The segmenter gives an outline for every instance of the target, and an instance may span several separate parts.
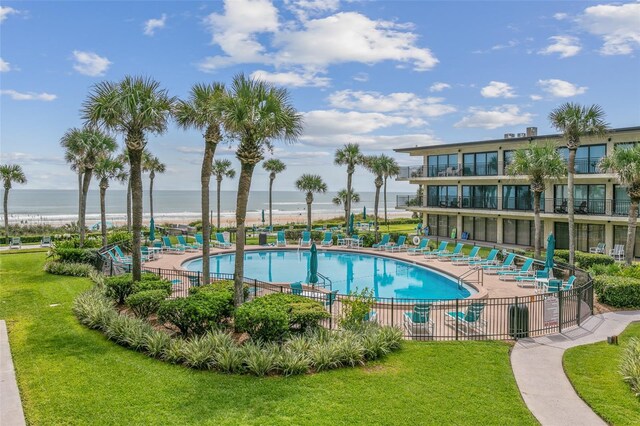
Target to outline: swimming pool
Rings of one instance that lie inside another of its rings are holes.
[[[331,280],[333,290],[338,290],[340,294],[347,294],[352,291],[368,288],[373,290],[376,298],[433,299],[446,300],[469,297],[477,291],[467,286],[459,288],[456,280],[443,274],[418,265],[377,255],[335,251],[322,251],[318,250],[318,272]],[[259,250],[245,252],[245,276],[268,282],[287,283],[306,280],[310,252],[306,250]],[[210,257],[211,273],[234,273],[235,254],[223,254]],[[182,264],[187,270],[202,271],[202,257]]]

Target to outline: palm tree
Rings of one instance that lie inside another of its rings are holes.
[[[231,161],[227,159],[222,160],[218,159],[213,162],[213,170],[212,174],[216,176],[217,186],[216,197],[217,195],[217,227],[219,231],[221,224],[221,184],[224,177],[234,178],[236,174],[235,170],[231,168]]]
[[[106,191],[109,186],[109,181],[114,179],[119,180],[123,180],[127,178],[124,172],[124,164],[120,161],[120,157],[107,156],[100,158],[96,164],[94,169],[96,176],[99,180],[100,198],[101,226],[102,240],[103,246],[107,245],[106,203]]]
[[[72,128],[65,133],[60,141],[61,146],[66,149],[65,158],[69,159],[73,158],[72,167],[77,167],[78,170],[82,170],[82,186],[81,190],[78,222],[79,230],[80,246],[83,246],[85,238],[86,206],[87,196],[94,169],[98,161],[115,151],[117,144],[113,138],[97,129],[87,128],[80,129],[76,128]]]
[[[611,173],[616,173],[620,184],[624,185],[631,201],[628,216],[628,225],[627,238],[625,248],[625,261],[630,266],[634,257],[634,250],[638,211],[640,200],[640,144],[636,144],[633,148],[628,149],[624,149],[617,148],[608,156],[602,159],[600,163],[600,168]]]
[[[166,165],[160,161],[158,157],[147,153],[148,154],[143,156],[143,171],[149,172],[150,183],[149,188],[150,215],[151,219],[154,217],[153,212],[153,185],[156,173],[164,173],[166,170]]]
[[[149,78],[127,76],[119,82],[102,82],[94,85],[88,98],[83,105],[83,118],[89,124],[100,126],[108,130],[123,133],[128,154],[132,197],[132,266],[133,280],[138,282],[141,278],[141,256],[142,200],[142,155],[146,145],[148,134],[161,134],[165,132],[175,100],[167,94],[166,90],[160,88],[160,84]]]
[[[568,180],[567,184],[568,200],[569,263],[570,265],[574,265],[575,249],[574,218],[574,185],[575,163],[576,152],[580,144],[580,138],[584,136],[602,136],[607,132],[608,126],[604,119],[605,113],[599,105],[593,105],[588,107],[573,103],[565,103],[552,111],[549,115],[549,119],[553,127],[562,132],[569,152],[568,161]]]
[[[359,144],[354,143],[344,144],[342,149],[337,149],[335,153],[334,163],[337,165],[347,165],[347,196],[345,202],[345,223],[349,224],[349,217],[351,210],[352,175],[355,171],[355,166],[364,164],[364,157],[360,151]]]
[[[526,176],[534,196],[534,222],[535,226],[534,247],[534,257],[540,258],[543,232],[540,215],[541,194],[545,191],[545,181],[558,179],[566,175],[566,165],[562,157],[553,144],[532,144],[526,148],[519,149],[514,153],[512,161],[506,168],[506,174],[512,176]]]
[[[81,216],[82,198],[82,189],[83,167],[82,169],[83,158],[80,145],[74,144],[65,148],[65,152],[64,157],[66,162],[70,164],[71,170],[76,172],[78,180],[78,222]]]
[[[3,204],[4,210],[4,216],[5,236],[8,240],[9,233],[8,216],[8,197],[9,191],[12,187],[12,183],[24,184],[27,183],[26,177],[20,165],[14,164],[6,164],[0,166],[0,178],[2,179],[4,188],[4,200]]]
[[[313,194],[316,193],[326,193],[327,189],[327,186],[319,175],[303,174],[295,183],[296,188],[301,191],[306,193],[307,213],[307,230],[311,230],[312,222],[312,216],[311,212],[312,204],[314,199]]]
[[[203,283],[208,284],[210,277],[209,265],[211,225],[209,216],[210,206],[210,180],[212,172],[212,164],[217,146],[222,139],[221,118],[221,101],[226,95],[224,85],[220,83],[196,84],[192,87],[188,100],[178,102],[173,113],[179,126],[185,129],[194,128],[204,132],[204,152],[201,170],[201,212],[203,239],[203,258],[207,260],[203,264]]]
[[[269,193],[269,227],[272,228],[272,191],[273,183],[275,179],[277,174],[282,172],[286,169],[286,165],[282,161],[278,159],[269,159],[263,163],[263,167],[266,171],[270,172]]]
[[[132,196],[131,191],[130,170],[128,157],[128,153],[126,147],[125,147],[122,153],[117,157],[117,161],[121,162],[123,165],[123,173],[117,180],[122,184],[127,186],[126,198],[126,205],[127,231],[131,233],[132,227]]]
[[[338,191],[337,195],[332,199],[333,204],[337,205],[338,206],[343,205],[345,208],[345,215],[346,213],[346,202],[348,191],[345,189],[341,189],[343,190]],[[360,202],[360,198],[359,194],[353,191],[353,188],[351,194],[351,199],[352,203],[358,203]]]
[[[375,231],[374,237],[377,242],[378,236],[378,214],[379,208],[380,190],[384,182],[384,178],[388,163],[391,158],[383,154],[379,156],[370,156],[365,158],[365,167],[375,176],[374,183],[376,190],[374,204],[374,233]]]
[[[295,142],[302,130],[302,117],[291,104],[287,90],[282,88],[278,88],[259,80],[248,78],[242,74],[234,76],[230,96],[223,101],[223,112],[225,130],[240,141],[235,154],[241,164],[241,168],[238,185],[236,211],[237,233],[235,264],[235,287],[234,302],[237,307],[243,302],[243,283],[246,210],[253,172],[256,164],[262,161],[265,148],[271,149],[273,139],[282,139],[286,142]]]
[[[400,168],[395,159],[387,156],[384,157],[387,157],[383,160],[385,172],[384,173],[384,200],[383,198],[384,206],[384,219],[388,226],[387,207],[387,182],[388,178],[393,178],[397,176],[400,172]]]

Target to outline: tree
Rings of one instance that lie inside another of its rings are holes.
[[[80,247],[84,244],[86,229],[86,212],[87,196],[94,169],[99,160],[109,155],[117,149],[117,143],[113,138],[97,129],[91,128],[72,128],[66,132],[60,140],[60,144],[65,150],[65,158],[73,160],[72,167],[82,171],[82,182],[81,193],[79,197],[79,216],[78,221],[79,231]]]
[[[117,161],[121,162],[123,165],[123,174],[116,179],[122,184],[127,186],[126,198],[126,205],[127,231],[131,233],[132,227],[132,196],[131,191],[130,170],[129,166],[128,153],[126,147],[125,147],[122,153],[117,157]]]
[[[337,195],[332,199],[333,204],[337,205],[338,206],[343,205],[345,209],[345,215],[346,213],[346,202],[348,191],[345,189],[341,189],[343,190],[338,191]],[[351,199],[352,203],[358,203],[360,202],[360,198],[359,194],[353,191],[353,188],[351,194]]]
[[[281,139],[288,143],[296,141],[302,130],[302,117],[291,104],[287,90],[282,88],[277,88],[260,80],[248,78],[241,74],[234,77],[229,97],[223,101],[223,118],[225,130],[239,140],[235,155],[241,164],[237,195],[236,211],[237,233],[234,282],[235,286],[234,302],[237,307],[243,302],[243,283],[246,210],[253,172],[256,164],[262,161],[265,149],[272,149],[272,140]]]
[[[82,109],[83,118],[89,124],[99,126],[111,131],[123,133],[128,155],[132,201],[132,272],[134,281],[141,280],[141,240],[142,218],[142,155],[147,143],[147,134],[161,134],[165,132],[175,100],[167,94],[166,90],[160,88],[160,84],[149,78],[127,76],[118,82],[102,82],[94,85]]]
[[[326,193],[327,189],[327,186],[319,175],[303,174],[295,183],[296,188],[301,191],[306,193],[307,213],[307,230],[311,231],[312,221],[312,216],[311,211],[314,198],[314,193]]]
[[[374,237],[377,242],[378,236],[378,214],[379,208],[380,190],[384,182],[384,178],[388,163],[391,158],[383,154],[376,156],[370,156],[365,158],[365,166],[375,177],[374,182],[375,188],[374,211],[374,222],[375,220],[374,228],[375,232]]]
[[[608,172],[616,174],[620,184],[624,185],[630,198],[630,204],[629,208],[627,238],[625,248],[625,262],[631,266],[634,256],[635,239],[640,198],[640,144],[636,143],[633,148],[617,148],[600,162],[600,168]]]
[[[194,128],[204,132],[204,152],[201,170],[201,212],[203,239],[203,264],[203,283],[208,285],[210,277],[210,268],[209,264],[211,225],[209,217],[210,205],[210,182],[213,160],[218,143],[222,140],[221,115],[221,101],[226,95],[224,85],[220,83],[196,84],[192,87],[188,101],[178,101],[174,114],[177,122],[183,129]]]
[[[272,191],[273,183],[275,179],[277,174],[282,172],[286,169],[286,165],[282,161],[278,159],[269,159],[263,163],[263,168],[270,173],[269,178],[270,178],[269,187],[269,226],[272,227]]]
[[[82,168],[83,160],[83,156],[80,150],[80,146],[75,145],[72,147],[70,146],[65,148],[65,152],[64,157],[66,162],[70,164],[71,170],[75,171],[77,175],[78,181],[78,224],[82,213],[81,214],[82,202],[82,189],[83,167]]]
[[[604,119],[605,114],[601,107],[597,105],[593,105],[588,107],[573,103],[565,103],[552,111],[549,115],[549,119],[553,127],[562,132],[569,152],[568,161],[568,180],[567,184],[568,200],[568,221],[569,243],[569,264],[574,265],[575,252],[574,213],[574,185],[575,163],[576,152],[580,144],[581,137],[586,136],[602,136],[607,132],[608,126]]]
[[[14,164],[6,164],[0,166],[0,178],[3,180],[4,194],[3,206],[4,210],[4,216],[5,236],[8,240],[9,235],[8,214],[8,197],[9,191],[12,187],[12,183],[24,184],[28,183],[26,177],[20,165]]]
[[[109,157],[103,157],[96,163],[94,171],[97,179],[99,179],[100,199],[101,226],[102,240],[103,247],[107,245],[107,233],[106,210],[106,190],[108,189],[110,180],[126,180],[126,176],[124,170],[124,165],[119,156],[117,157],[107,156]]]
[[[158,157],[154,156],[147,152],[143,157],[143,163],[142,167],[144,172],[149,172],[150,183],[149,188],[150,215],[151,219],[154,217],[153,210],[153,186],[156,173],[164,173],[166,170],[166,165],[160,161]]]
[[[400,168],[395,159],[387,156],[383,161],[385,170],[384,177],[384,200],[383,198],[384,206],[384,215],[385,223],[389,224],[388,223],[387,210],[387,182],[388,178],[392,178],[397,176],[400,172]]]
[[[351,210],[352,175],[355,171],[355,167],[358,165],[363,165],[364,161],[364,157],[360,151],[359,144],[354,143],[344,144],[342,149],[337,149],[335,153],[334,163],[337,165],[347,165],[347,197],[345,201],[345,223],[349,224],[349,217]]]
[[[216,178],[217,184],[217,189],[216,193],[217,199],[217,227],[219,231],[221,224],[221,185],[224,177],[229,177],[227,178],[233,179],[236,174],[235,170],[231,168],[231,161],[227,159],[222,160],[218,159],[213,162],[213,174]]]
[[[512,176],[526,176],[534,196],[533,202],[535,231],[534,242],[534,256],[539,259],[541,255],[542,238],[543,230],[540,215],[541,194],[545,191],[545,182],[548,180],[556,180],[566,175],[566,165],[562,157],[553,144],[532,144],[525,148],[519,149],[514,153],[511,163],[506,167],[506,174]]]

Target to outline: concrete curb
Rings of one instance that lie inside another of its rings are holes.
[[[518,341],[511,353],[511,365],[521,394],[527,406],[542,425],[559,425],[578,424],[583,426],[607,424],[578,396],[564,371],[562,362],[564,351],[569,348],[606,340],[607,336],[616,335],[622,332],[630,322],[640,321],[640,311],[620,311],[595,315],[586,320],[580,327],[576,327],[561,334],[550,335],[531,339],[522,339]]]
[[[22,426],[26,424],[23,411],[10,350],[9,345],[6,323],[4,320],[0,320],[0,425],[5,426]]]

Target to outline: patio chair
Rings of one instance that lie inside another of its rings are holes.
[[[501,270],[497,271],[500,280],[507,280],[505,279],[513,280],[517,280],[517,277],[528,276],[533,276],[531,269],[533,265],[534,260],[530,258],[527,258],[519,270],[506,270],[508,271]]]
[[[133,257],[125,255],[121,249],[118,245],[117,245],[113,247],[113,249],[117,258],[120,260],[131,261]]]
[[[309,231],[303,231],[301,237],[299,241],[299,247],[310,247],[311,245],[311,232]]]
[[[390,242],[390,234],[384,234],[381,239],[379,243],[373,244],[372,247],[375,250],[384,250],[384,249]]]
[[[485,259],[482,259],[474,261],[470,261],[468,265],[472,268],[477,269],[478,269],[486,265],[493,265],[497,263],[497,262],[496,258],[499,251],[498,249],[492,249],[489,253]]]
[[[377,322],[377,312],[374,310],[370,310],[369,312],[364,315],[363,322],[366,322],[373,323]]]
[[[12,237],[9,244],[9,249],[21,249],[21,238],[19,237]]]
[[[590,253],[601,254],[605,254],[605,250],[606,246],[605,243],[598,243],[596,247],[591,247],[589,250]]]
[[[500,271],[505,271],[514,269],[513,263],[516,255],[514,253],[510,253],[505,259],[502,264],[498,265],[483,265],[482,268],[486,274],[496,274]]]
[[[341,234],[336,236],[337,240],[336,245],[339,246],[347,246],[347,240],[345,236]]]
[[[515,278],[518,286],[532,285],[536,287],[536,292],[538,291],[538,287],[541,280],[545,280],[549,279],[549,270],[546,268],[534,271],[534,273],[530,275],[516,275]]]
[[[333,236],[332,232],[328,231],[326,232],[325,233],[324,238],[321,242],[321,246],[327,247],[333,245]]]
[[[201,276],[197,275],[188,274],[187,276],[189,283],[190,286],[195,287],[199,287],[201,284],[200,277]]]
[[[448,241],[442,241],[439,246],[436,250],[430,250],[424,253],[424,257],[428,259],[434,258],[438,256],[439,254],[448,252],[447,248],[448,244]]]
[[[432,337],[435,324],[430,318],[431,304],[416,304],[411,312],[405,312],[403,315],[403,325],[409,336],[415,337],[431,335]]]
[[[576,279],[576,276],[572,275],[571,275],[566,282],[563,282],[562,286],[562,290],[565,291],[571,290],[573,287],[574,283]]]
[[[276,246],[279,247],[285,247],[287,244],[285,237],[285,232],[283,231],[278,231],[277,233],[277,237]]]
[[[550,279],[546,284],[544,288],[544,292],[549,293],[556,293],[560,291],[562,286],[562,280],[558,279]]]
[[[388,244],[383,248],[387,251],[393,252],[398,251],[402,251],[406,249],[407,247],[406,242],[406,238],[408,238],[404,235],[402,235],[398,237],[398,241],[396,243],[392,243]]]
[[[290,284],[291,294],[296,295],[302,295],[303,289],[302,285],[300,281],[298,281]]]
[[[479,246],[474,246],[471,250],[468,255],[464,256],[465,255],[453,257],[451,258],[452,264],[458,266],[467,265],[471,262],[480,260],[480,257],[478,255],[480,248]]]
[[[229,242],[224,239],[224,235],[221,233],[216,233],[216,240],[214,240],[214,245],[219,248],[228,248],[232,247],[232,243]]]
[[[355,236],[355,238],[352,238],[351,245],[352,248],[359,248],[363,247],[364,241],[364,235],[357,235],[359,236]]]
[[[567,208],[568,204],[567,200],[563,200],[560,206],[557,206],[554,210],[555,213],[567,213]]]
[[[439,261],[450,261],[452,257],[456,257],[461,255],[461,252],[464,245],[463,243],[457,243],[453,251],[454,252],[443,252],[438,254],[437,256]]]
[[[151,252],[147,246],[142,246],[141,249],[141,258],[143,262],[148,261],[155,260],[155,255]]]
[[[191,245],[196,247],[198,249],[202,249],[203,243],[203,238],[201,233],[196,233],[194,236],[194,240],[195,240]]]
[[[118,266],[125,266],[129,267],[133,264],[131,260],[123,259],[119,258],[115,252],[111,249],[106,252],[107,256],[107,260]]]
[[[40,246],[43,247],[51,247],[52,243],[51,238],[50,236],[43,236],[41,240]]]
[[[588,214],[588,210],[587,203],[586,201],[582,201],[578,208],[574,210],[575,213],[580,214]]]
[[[430,240],[426,238],[422,238],[424,239],[421,239],[419,245],[413,248],[411,248],[407,249],[407,253],[410,255],[417,255],[423,253],[427,250],[430,250],[428,246]]]
[[[164,236],[162,237],[163,245],[163,251],[171,253],[175,253],[179,254],[184,252],[185,248],[181,246],[172,244],[169,237],[168,236]]]
[[[624,260],[625,253],[624,252],[624,245],[620,244],[616,244],[612,250],[610,252],[610,256],[611,256],[616,260]]]
[[[184,247],[186,251],[192,252],[198,250],[198,246],[193,245],[186,242],[185,238],[182,234],[177,236],[178,243]]]
[[[485,308],[486,304],[482,302],[473,302],[467,307],[466,312],[452,311],[446,313],[446,320],[449,325],[457,328],[459,332],[467,335],[470,334],[485,334],[486,332],[487,322],[482,319],[482,314]]]

